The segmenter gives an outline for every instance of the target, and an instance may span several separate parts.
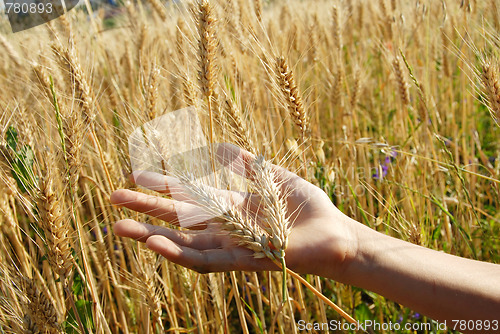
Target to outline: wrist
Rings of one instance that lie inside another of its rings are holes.
[[[344,244],[343,246],[344,250],[342,255],[338,260],[338,266],[331,268],[335,270],[329,276],[339,282],[346,284],[350,284],[356,275],[358,265],[360,264],[361,248],[360,239],[360,235],[365,226],[351,218],[343,214],[342,217],[339,219],[343,227],[343,232],[344,236],[343,240]]]
[[[322,257],[318,265],[311,273],[324,277],[330,278],[342,283],[350,283],[351,278],[356,270],[354,266],[358,263],[357,259],[360,246],[358,241],[359,229],[365,226],[345,215],[336,209],[331,216],[327,223],[329,228],[322,227],[322,242],[318,243],[318,256]]]

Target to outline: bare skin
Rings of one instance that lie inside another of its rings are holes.
[[[283,183],[283,190],[293,190],[288,198],[288,212],[295,213],[289,218],[294,222],[286,252],[286,265],[296,272],[304,274],[314,274],[373,291],[436,320],[452,325],[453,320],[496,320],[500,323],[500,265],[465,259],[415,245],[377,232],[348,217],[335,207],[323,191],[294,174],[279,167],[275,167]],[[253,271],[278,270],[269,259],[255,259],[250,250],[237,246],[208,219],[195,230],[179,230],[155,226],[130,220],[122,220],[115,224],[114,231],[119,236],[132,238],[146,243],[147,247],[171,261],[202,273],[226,271]],[[183,216],[203,217],[204,212],[187,197],[176,196],[182,203],[176,200],[152,196],[128,190],[117,190],[110,196],[113,204],[151,215],[175,224],[181,209]],[[176,179],[159,175],[147,174],[135,181],[164,194],[178,193],[179,183]],[[253,156],[230,145],[223,145],[224,154],[218,156],[237,155],[245,162],[245,168],[251,178],[250,162]],[[222,191],[223,195],[232,198],[241,195]],[[242,206],[252,201],[252,197],[244,199]],[[256,210],[256,206],[249,205]]]

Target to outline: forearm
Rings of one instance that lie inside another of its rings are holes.
[[[358,244],[355,257],[348,261],[341,279],[347,283],[367,289],[375,292],[424,314],[436,320],[442,321],[478,319],[500,320],[500,266],[493,264],[461,258],[408,243],[382,234],[358,224],[356,229]]]

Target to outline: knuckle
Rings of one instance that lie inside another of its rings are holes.
[[[209,273],[214,271],[212,270],[211,269],[211,265],[209,260],[208,255],[205,251],[200,251],[200,257],[198,263],[194,264],[191,268],[197,272],[201,274],[204,274]]]
[[[176,210],[176,204],[173,202],[169,202],[166,206],[166,210],[169,212],[175,212]]]
[[[149,206],[154,207],[158,206],[158,199],[159,201],[158,197],[154,196],[148,196],[148,198],[146,200],[146,204]]]
[[[185,246],[189,246],[192,240],[192,237],[189,235],[185,233],[179,232],[178,235],[179,240],[181,244]]]
[[[249,269],[253,269],[253,267],[252,265],[255,259],[252,258],[250,262],[249,261],[249,257],[245,256],[231,256],[231,261],[234,265],[235,268],[238,268],[242,270]]]

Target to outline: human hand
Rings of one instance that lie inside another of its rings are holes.
[[[178,179],[150,172],[143,172],[136,177],[136,183],[166,195],[176,194],[177,200],[155,196],[124,189],[115,191],[111,197],[111,203],[153,216],[175,225],[179,225],[179,216],[190,217],[204,223],[192,226],[202,230],[181,230],[141,223],[128,219],[117,222],[114,227],[115,233],[119,236],[132,238],[145,243],[148,248],[160,254],[169,260],[202,273],[210,272],[239,270],[248,271],[277,270],[277,266],[269,259],[257,259],[253,257],[253,251],[241,246],[237,246],[230,236],[225,232],[187,195]],[[350,259],[354,256],[357,245],[353,228],[353,221],[339,211],[322,190],[294,174],[280,167],[273,165],[278,178],[277,182],[287,194],[287,210],[292,226],[285,257],[288,268],[300,273],[310,273],[332,278],[342,281],[342,275]],[[247,175],[251,178],[253,155],[232,145],[221,144],[217,152],[217,158],[225,163],[236,157],[242,161]],[[220,195],[242,207],[248,207],[252,214],[258,217],[259,205],[251,205],[255,198],[252,194],[242,197],[241,193],[224,190],[217,190]]]

